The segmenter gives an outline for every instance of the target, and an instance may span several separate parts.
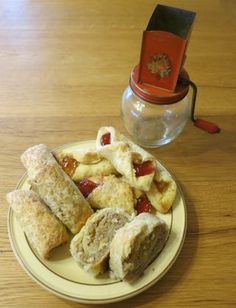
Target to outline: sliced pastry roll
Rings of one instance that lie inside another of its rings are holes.
[[[62,223],[52,214],[48,208],[39,197],[35,192],[28,190],[17,190],[7,194],[7,200],[10,206],[13,210],[16,217],[27,237],[30,243],[40,256],[44,258],[48,258],[52,250],[57,247],[65,243],[69,240],[69,236],[66,229]]]
[[[110,248],[110,244],[117,230],[125,225],[131,218],[127,213],[120,209],[106,208],[98,211],[89,218],[86,224],[78,234],[73,238],[71,242],[70,249],[72,255],[75,260],[82,269],[96,276],[103,273],[107,270],[108,266],[108,261]]]
[[[162,170],[162,171],[156,173],[155,177],[150,189],[146,194],[153,207],[158,211],[162,213],[167,213],[171,207],[175,199],[177,190],[177,187],[175,182],[166,171]]]
[[[102,156],[111,162],[118,172],[124,176],[124,180],[128,182],[132,187],[142,190],[147,191],[149,190],[154,177],[156,166],[155,158],[134,144],[118,132],[112,127],[101,127],[98,132],[96,142],[97,149]]]
[[[80,149],[72,150],[74,149],[70,150],[72,151],[64,150],[56,156],[59,163],[62,167],[65,172],[71,177],[73,181],[78,181],[84,178],[87,178],[93,176],[103,176],[113,174],[117,174],[116,170],[110,162],[104,158],[94,149],[85,149],[87,150]]]
[[[39,195],[50,208],[55,215],[62,221],[73,234],[78,233],[93,212],[89,204],[85,199],[77,187],[66,173],[62,169],[53,156],[48,148],[44,145],[36,145],[25,152],[21,157],[23,163],[27,170],[33,190],[37,192]]]
[[[117,278],[131,280],[142,274],[149,264],[152,262],[163,247],[167,238],[168,231],[165,222],[154,215],[147,213],[142,213],[134,218],[133,220],[118,230],[113,239],[111,244],[109,265],[113,273]]]

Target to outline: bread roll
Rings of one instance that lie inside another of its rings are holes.
[[[110,254],[110,268],[115,276],[116,278],[131,280],[135,278],[143,272],[146,268],[154,259],[163,247],[167,237],[167,230],[165,222],[154,215],[147,213],[142,213],[134,218],[133,220],[117,231],[111,243]]]
[[[77,234],[86,222],[89,216],[93,215],[93,211],[77,187],[66,173],[64,172],[55,159],[48,148],[44,145],[37,145],[25,151],[21,157],[22,161],[27,170],[33,190],[37,192],[39,195],[50,208],[53,213],[62,221],[73,234]]]
[[[43,144],[39,144],[29,148],[21,155],[21,160],[24,166],[27,170],[27,173],[30,179],[34,178],[40,171],[43,165],[50,161],[55,161],[53,156],[51,152],[47,146]]]
[[[17,190],[7,194],[7,200],[9,204],[13,210],[16,217],[27,237],[30,243],[40,256],[44,258],[48,258],[51,251],[55,248],[65,243],[69,240],[69,237],[66,229],[60,221],[54,216],[43,202],[35,192],[27,190]]]
[[[71,240],[70,250],[73,257],[80,267],[85,271],[89,272],[95,276],[99,274],[103,273],[107,270],[108,266],[108,260],[110,248],[110,244],[117,230],[122,227],[130,220],[130,216],[121,209],[106,208],[98,211],[89,218],[86,224],[78,234]]]

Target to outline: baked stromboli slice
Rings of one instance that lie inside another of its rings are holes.
[[[17,190],[7,194],[7,200],[23,230],[25,233],[30,243],[40,256],[44,258],[48,258],[51,251],[55,248],[65,243],[69,240],[69,236],[66,229],[62,223],[52,214],[48,208],[39,197],[35,192],[28,190]]]
[[[118,172],[124,176],[124,180],[128,182],[132,187],[142,190],[147,191],[149,190],[155,173],[156,167],[156,163],[154,157],[149,154],[148,153],[132,143],[127,141],[128,139],[123,136],[112,127],[103,127],[99,129],[97,136],[96,143],[97,149],[101,155],[111,162]]]
[[[108,266],[108,261],[110,248],[110,244],[117,230],[125,225],[131,218],[126,212],[120,209],[107,208],[98,211],[89,218],[86,224],[78,234],[71,240],[70,250],[73,257],[78,264],[83,270],[88,272],[96,276],[103,273],[107,270]]]
[[[78,233],[87,220],[94,212],[77,187],[66,173],[62,169],[46,146],[36,145],[25,152],[21,157],[23,163],[27,170],[33,190],[37,192],[43,201],[49,206],[52,211],[73,234]]]
[[[163,247],[167,238],[168,231],[165,222],[154,215],[147,213],[142,213],[134,218],[131,222],[127,223],[124,227],[120,228],[115,235],[111,243],[110,254],[110,268],[115,276],[116,278],[131,280],[142,274],[149,264],[152,262]]]

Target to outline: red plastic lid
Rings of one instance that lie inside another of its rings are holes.
[[[179,82],[177,82],[176,88],[174,92],[171,92],[164,89],[159,88],[150,84],[143,83],[139,82],[139,65],[136,65],[133,69],[131,73],[130,80],[130,86],[133,91],[138,97],[151,103],[158,104],[169,104],[177,102],[184,98],[187,94],[189,89],[189,85],[185,85]],[[181,76],[186,79],[189,79],[189,76],[187,72],[183,69],[181,73]]]

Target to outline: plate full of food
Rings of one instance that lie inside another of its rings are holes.
[[[51,150],[44,144],[35,145],[26,150],[20,157],[26,171],[15,190],[7,194],[7,200],[9,204],[8,227],[11,245],[17,259],[26,272],[39,284],[49,291],[65,299],[84,303],[97,304],[120,301],[141,293],[158,281],[170,269],[182,248],[186,231],[186,211],[184,198],[180,188],[173,176],[158,159],[131,141],[112,127],[101,127],[98,131],[96,139],[63,145],[57,149]]]

